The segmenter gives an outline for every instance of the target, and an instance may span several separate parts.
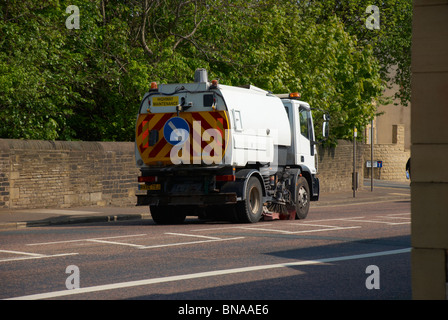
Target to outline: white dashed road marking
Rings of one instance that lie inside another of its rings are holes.
[[[61,254],[49,255],[33,253],[17,251],[7,250],[0,250],[0,252],[5,253],[21,255],[25,255],[21,257],[9,258],[0,259],[0,262],[17,261],[24,260],[37,259],[50,258],[57,257],[74,255],[78,255],[78,253],[67,253]]]

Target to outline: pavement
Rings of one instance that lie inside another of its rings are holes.
[[[0,208],[0,230],[11,230],[32,227],[99,222],[112,222],[128,220],[138,220],[151,219],[148,207],[144,206],[113,207],[109,206],[102,207],[98,206],[90,206],[88,207],[64,208],[15,209],[8,209]],[[373,202],[394,201],[410,201],[410,182],[394,182],[378,180],[374,180],[372,191],[370,179],[366,179],[362,188],[355,193],[355,196],[352,191],[321,193],[319,201],[311,203],[311,208],[321,206],[344,205]]]

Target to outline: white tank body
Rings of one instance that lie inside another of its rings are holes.
[[[291,144],[291,132],[289,120],[283,104],[279,98],[270,94],[266,91],[252,86],[248,89],[239,87],[234,87],[223,85],[219,85],[218,90],[224,99],[229,116],[231,131],[231,137],[230,141],[231,145],[227,149],[231,152],[226,152],[226,163],[238,166],[244,166],[248,162],[273,163],[278,146],[289,147]]]
[[[137,162],[155,165],[173,165],[171,158],[166,155],[170,146],[167,142],[162,129],[169,118],[175,117],[178,103],[183,105],[182,110],[177,113],[177,117],[185,118],[189,122],[193,121],[192,115],[202,114],[206,120],[206,113],[220,113],[227,125],[226,134],[223,138],[225,150],[219,164],[243,167],[250,163],[276,164],[278,148],[289,148],[292,142],[290,124],[287,113],[281,99],[262,89],[252,86],[247,88],[230,86],[219,84],[213,89],[209,83],[201,82],[199,83],[177,84],[161,84],[157,90],[146,94],[140,107],[136,133],[137,141],[140,151],[136,151]],[[153,146],[148,146],[147,135],[143,129],[151,131],[153,127],[144,126],[145,120],[156,126],[159,133],[158,142]],[[192,135],[194,124],[190,124],[190,144],[196,141]],[[205,96],[213,97],[213,103],[205,105]],[[196,164],[193,158],[189,163]],[[157,154],[155,150],[161,150]],[[213,121],[209,122],[213,126]]]

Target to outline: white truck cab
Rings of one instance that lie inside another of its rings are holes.
[[[313,121],[311,109],[308,103],[298,100],[282,99],[289,119],[292,139],[291,146],[288,150],[288,164],[299,165],[305,166],[309,169],[311,174],[316,174],[317,172],[315,164],[315,157],[317,153],[316,147]]]

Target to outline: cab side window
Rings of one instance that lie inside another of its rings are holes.
[[[299,108],[300,127],[300,131],[301,135],[302,135],[308,139],[310,139],[310,122],[310,111],[305,109],[306,108]]]

